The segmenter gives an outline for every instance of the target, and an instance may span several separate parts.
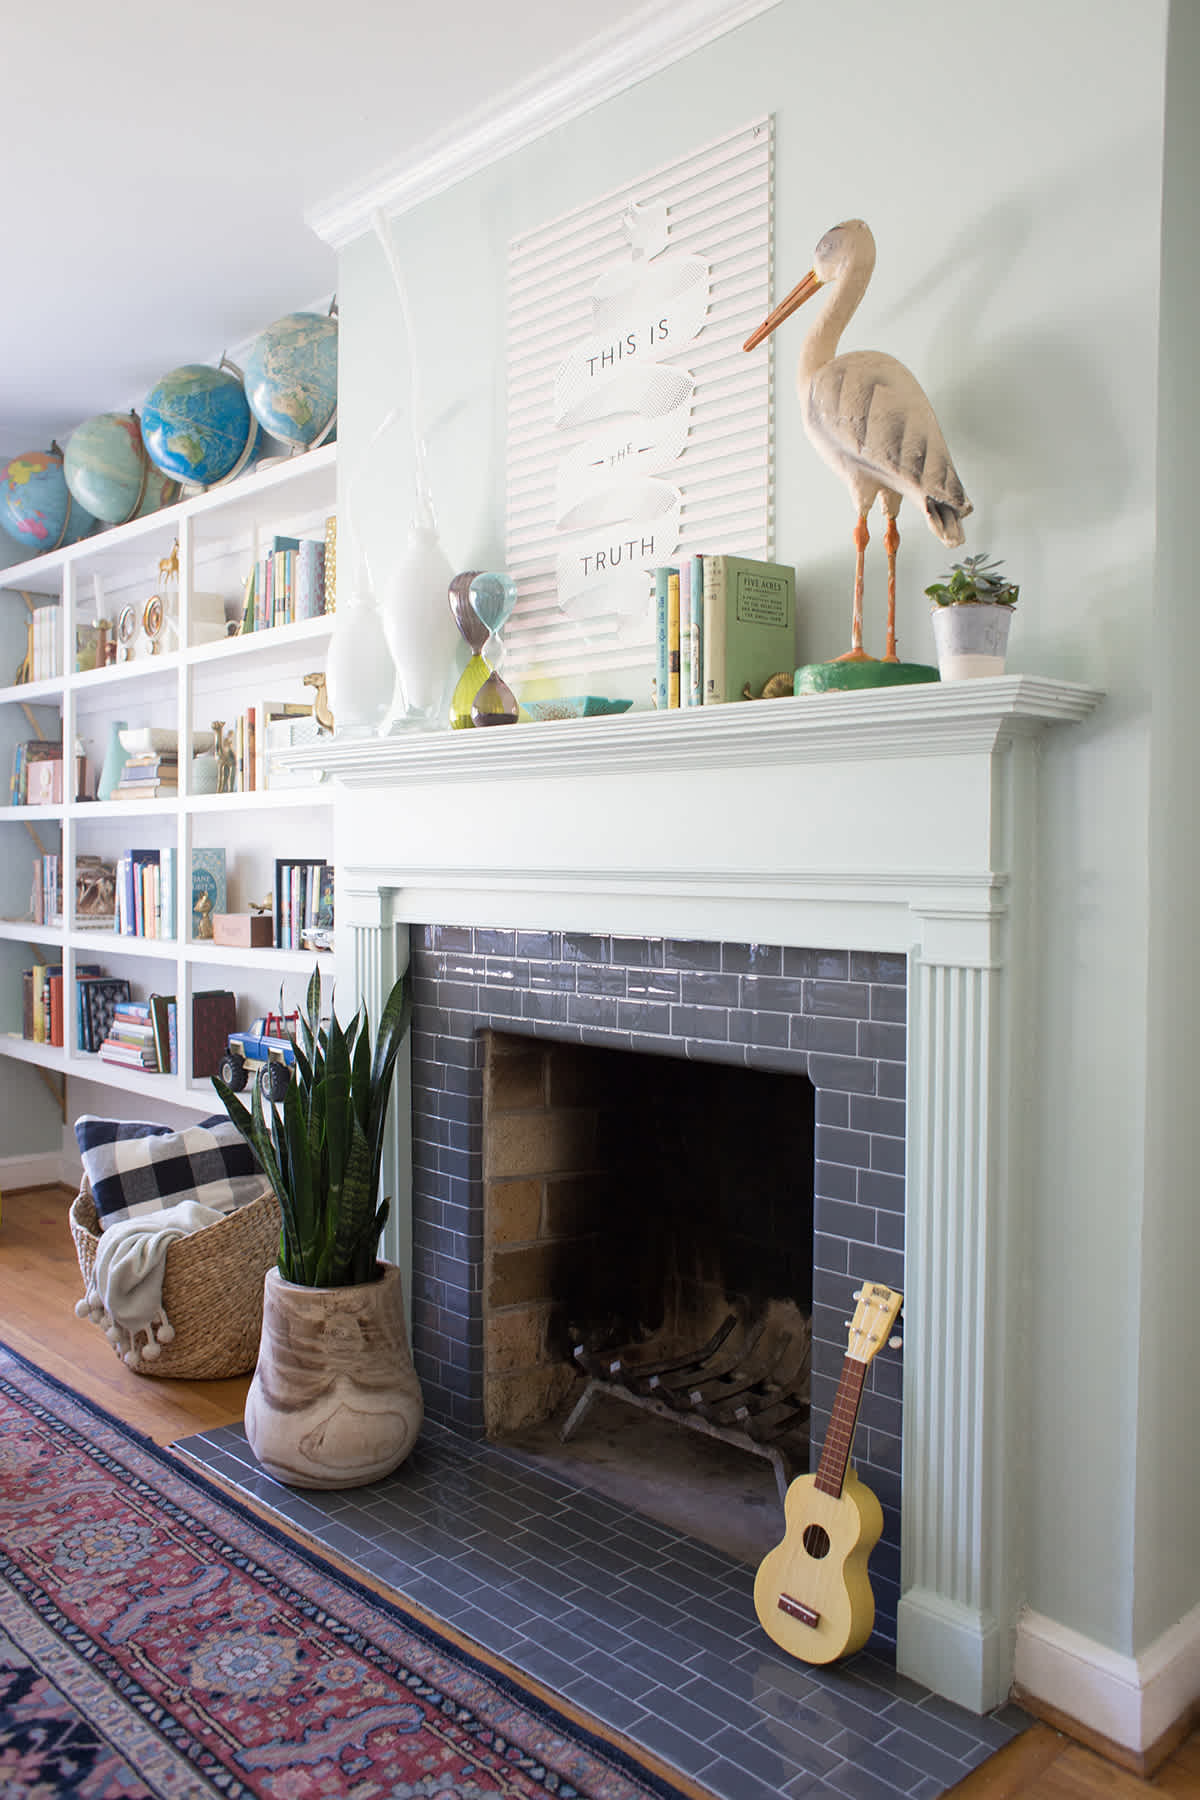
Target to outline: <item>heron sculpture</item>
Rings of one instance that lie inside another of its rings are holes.
[[[744,343],[747,351],[755,349],[787,318],[823,287],[829,291],[823,310],[803,344],[797,367],[797,384],[805,430],[815,449],[848,485],[858,513],[853,536],[856,556],[851,649],[833,664],[813,665],[809,687],[822,688],[937,679],[936,669],[898,661],[895,639],[895,572],[899,535],[895,517],[905,495],[920,507],[933,534],[950,547],[963,543],[962,519],[972,511],[929,400],[906,365],[878,350],[837,354],[840,339],[867,289],[875,264],[875,239],[864,220],[850,220],[831,228],[817,244],[811,270]],[[863,650],[864,558],[869,539],[867,516],[877,497],[886,520],[884,539],[888,564],[887,638],[882,664]]]

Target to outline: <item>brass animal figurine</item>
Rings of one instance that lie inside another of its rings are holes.
[[[320,729],[332,733],[334,729],[334,718],[327,700],[325,671],[321,670],[305,674],[302,682],[315,690],[314,701],[314,716]]]

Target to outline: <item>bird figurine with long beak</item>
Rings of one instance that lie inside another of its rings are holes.
[[[828,290],[824,308],[802,346],[797,368],[797,385],[805,430],[815,449],[848,485],[858,513],[853,536],[856,555],[851,649],[840,659],[797,672],[797,692],[938,679],[935,668],[898,661],[895,639],[895,572],[899,535],[895,517],[905,495],[920,507],[932,532],[948,547],[964,542],[961,520],[972,511],[929,400],[910,370],[890,355],[872,350],[837,354],[840,338],[864,295],[875,265],[875,241],[865,221],[849,220],[827,231],[815,248],[812,269],[745,342],[747,352],[756,348],[787,318],[821,289]],[[884,539],[888,562],[887,640],[881,663],[863,650],[864,557],[869,538],[867,516],[877,497],[886,520]]]

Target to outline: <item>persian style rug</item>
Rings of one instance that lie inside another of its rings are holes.
[[[515,1672],[363,1586],[180,1466],[149,1442],[0,1347],[0,1793],[32,1800],[202,1800],[206,1796],[278,1800],[693,1800],[704,1791],[660,1768],[533,1689]]]

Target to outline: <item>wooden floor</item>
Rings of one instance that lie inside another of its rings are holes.
[[[40,1187],[4,1193],[0,1215],[0,1340],[162,1446],[193,1432],[241,1419],[248,1377],[212,1382],[162,1381],[135,1375],[121,1362],[96,1327],[73,1312],[83,1290],[67,1216],[72,1194],[66,1187]],[[1133,1800],[1145,1794],[1200,1800],[1200,1730],[1193,1733],[1147,1782],[1048,1726],[1036,1725],[951,1791],[959,1800]]]
[[[162,1446],[192,1433],[241,1419],[249,1377],[199,1382],[145,1378],[128,1369],[93,1322],[75,1316],[74,1308],[84,1291],[68,1219],[73,1192],[65,1187],[52,1186],[5,1192],[0,1207],[0,1340]]]

